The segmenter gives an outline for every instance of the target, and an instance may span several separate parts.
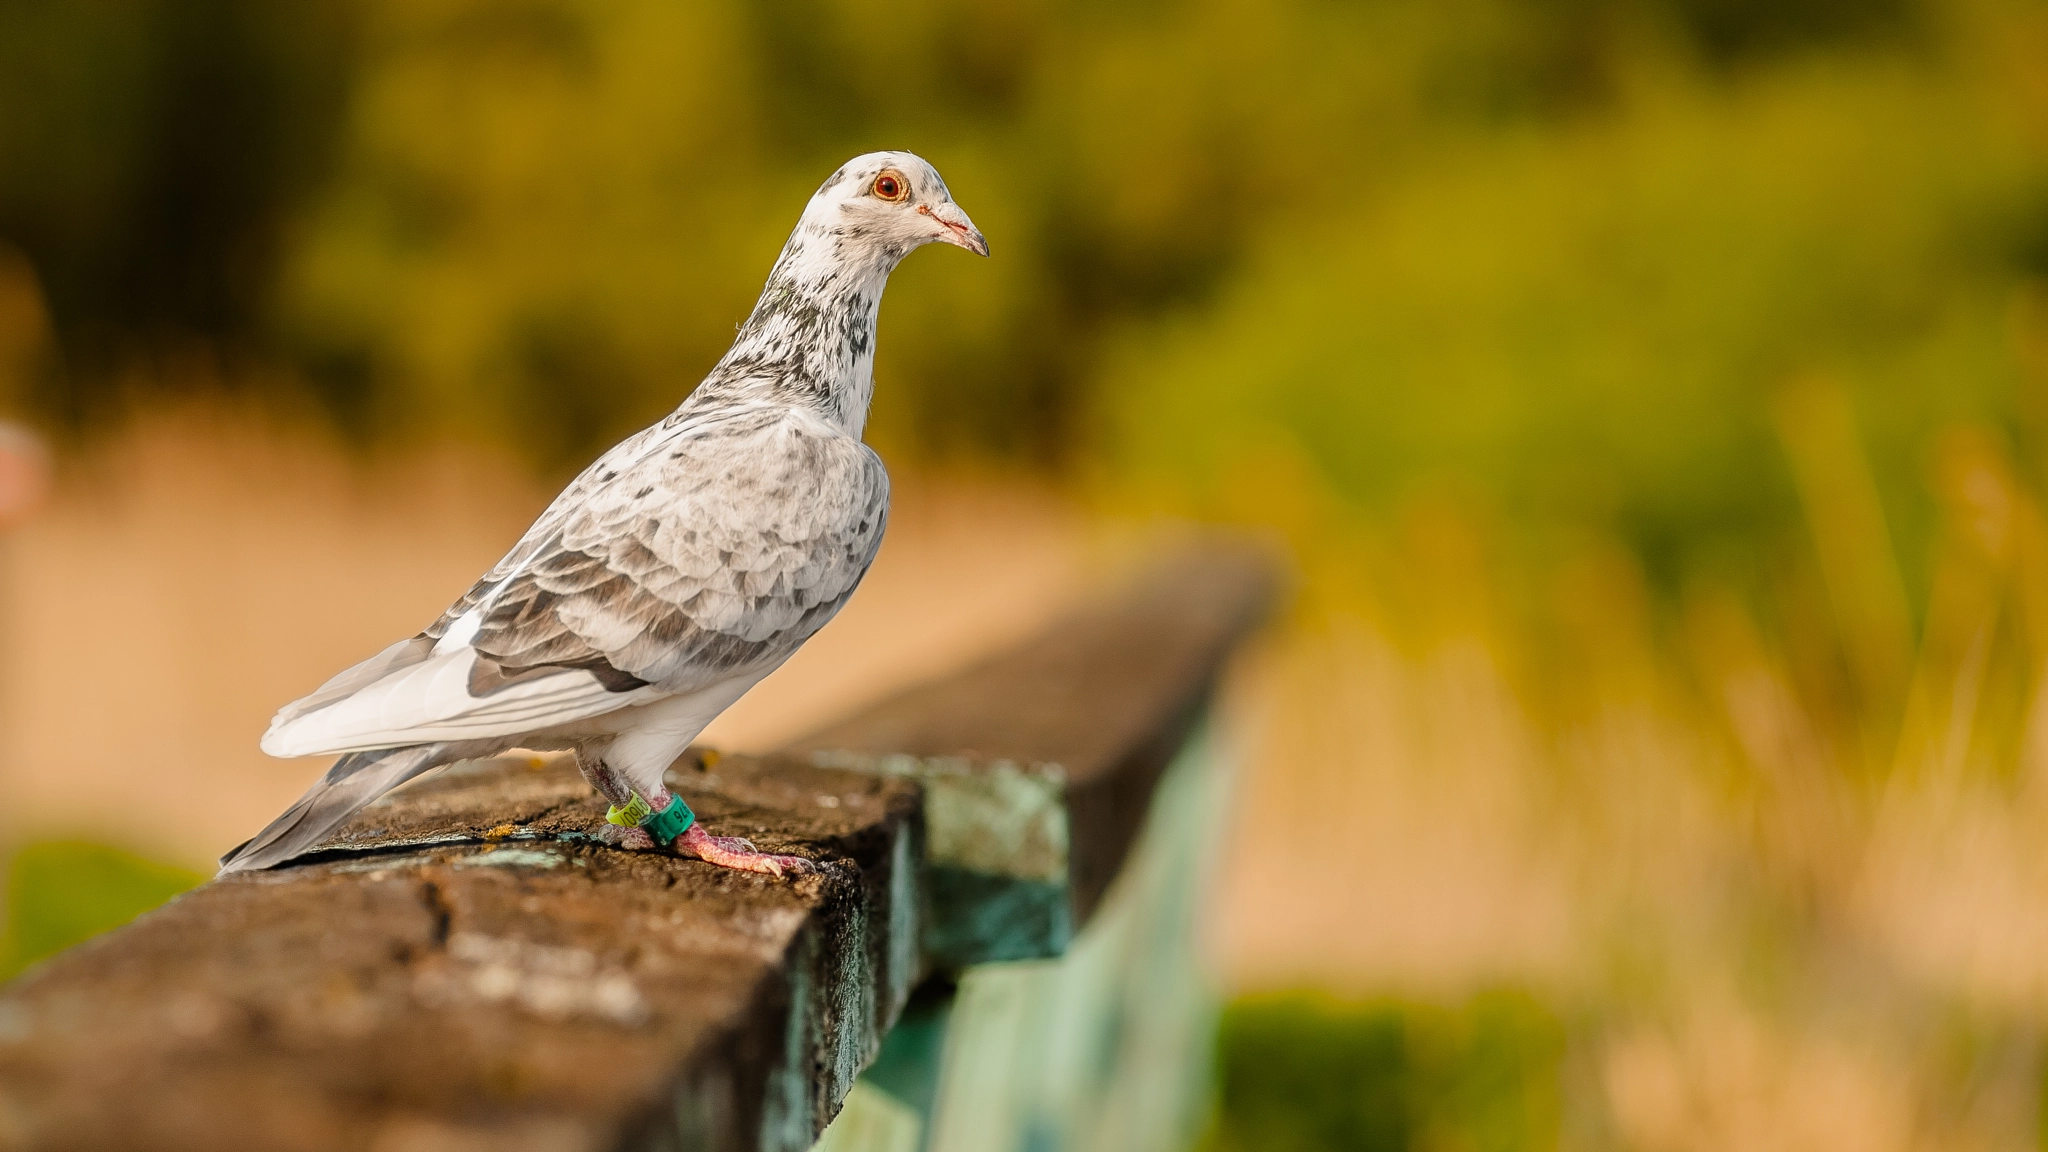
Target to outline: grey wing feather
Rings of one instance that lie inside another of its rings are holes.
[[[250,840],[229,851],[220,859],[220,874],[271,867],[309,851],[361,809],[395,787],[449,760],[447,746],[439,743],[345,754],[295,803]]]
[[[658,444],[667,425],[652,426],[619,443],[586,468],[564,488],[501,560],[421,634],[437,641],[451,623],[488,598],[502,584],[529,564],[540,554],[558,543],[561,525],[591,494],[616,478],[623,471],[635,465],[650,449],[650,442]]]
[[[585,669],[619,691],[649,684],[684,693],[752,667],[776,665],[833,616],[855,589],[875,555],[886,527],[888,479],[879,459],[865,444],[779,408],[728,413],[715,420],[651,429],[584,472],[500,565],[425,634],[435,638],[472,606],[485,608],[472,645],[480,655],[471,685],[481,693],[543,670]]]
[[[315,711],[348,698],[361,689],[396,671],[424,662],[432,651],[433,641],[422,635],[397,642],[376,655],[334,676],[314,692],[285,706],[272,721],[273,726],[283,725]]]

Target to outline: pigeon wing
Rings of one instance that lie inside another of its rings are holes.
[[[586,667],[598,677],[652,685],[669,694],[690,692],[729,677],[778,665],[844,605],[873,559],[885,526],[889,484],[879,458],[863,444],[813,419],[776,407],[677,430],[594,488],[501,587],[476,598],[485,608],[472,644],[495,669],[478,674],[513,679],[541,668]],[[436,627],[455,628],[461,617],[453,614]]]
[[[887,475],[872,449],[799,410],[765,407],[658,426],[618,446],[573,482],[505,558],[420,637],[397,645],[280,712],[263,746],[276,755],[306,755],[422,742],[530,734],[638,703],[773,669],[838,612],[871,564],[886,525]]]

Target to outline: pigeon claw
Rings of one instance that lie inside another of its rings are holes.
[[[743,838],[713,836],[704,831],[701,824],[693,824],[675,843],[675,848],[680,852],[723,867],[769,874],[779,877],[811,871],[816,867],[811,861],[800,857],[762,853],[749,841]]]

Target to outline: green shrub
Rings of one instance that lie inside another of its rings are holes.
[[[1315,994],[1292,993],[1240,1000],[1226,1008],[1219,1035],[1219,1100],[1209,1146],[1215,1150],[1257,1149],[1263,1152],[1401,1152],[1408,1149],[1456,1148],[1482,1152],[1517,1152],[1556,1146],[1559,1111],[1558,1068],[1564,1045],[1562,1024],[1526,995],[1487,993],[1453,1009],[1390,999],[1351,1004]]]
[[[50,841],[28,845],[16,853],[7,869],[7,936],[0,943],[0,978],[10,978],[28,965],[123,924],[204,881],[205,877],[185,869],[155,862],[120,849],[83,841]]]

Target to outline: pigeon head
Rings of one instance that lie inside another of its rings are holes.
[[[987,243],[964,211],[954,202],[941,175],[923,159],[909,152],[884,151],[865,154],[848,162],[824,182],[808,203],[799,227],[832,237],[838,256],[858,261],[864,257],[891,265],[916,248],[935,241],[953,244],[982,256],[988,255]]]
[[[885,151],[854,157],[825,181],[813,195],[775,263],[757,303],[736,336],[733,345],[687,404],[702,407],[766,396],[815,405],[851,435],[860,435],[872,393],[876,318],[882,293],[892,269],[911,251],[935,241],[949,243],[986,257],[988,245],[931,165],[909,152]]]

